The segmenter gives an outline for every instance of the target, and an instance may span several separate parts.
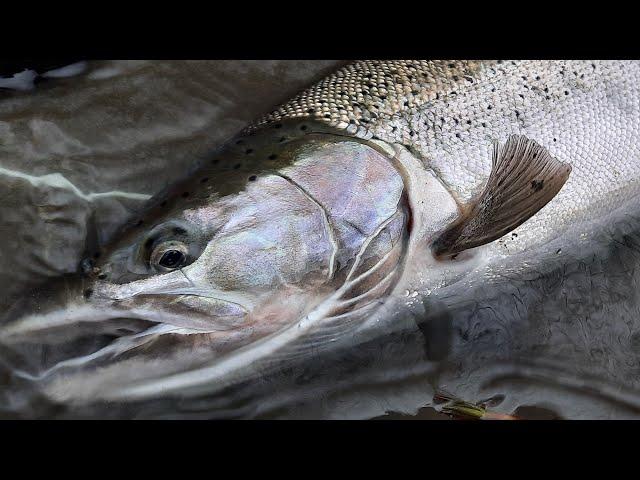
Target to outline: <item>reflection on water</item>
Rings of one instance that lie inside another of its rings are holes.
[[[494,399],[491,409],[523,418],[637,418],[640,414],[640,322],[636,267],[640,258],[640,225],[630,209],[599,220],[605,225],[586,247],[562,246],[556,265],[530,269],[527,275],[507,273],[469,288],[454,285],[432,295],[408,312],[386,306],[384,323],[357,334],[358,339],[310,361],[258,367],[239,383],[193,397],[158,399],[106,408],[102,405],[63,406],[53,404],[32,388],[28,376],[15,376],[14,368],[27,360],[52,365],[65,356],[65,349],[33,346],[25,352],[4,347],[0,357],[1,411],[5,417],[206,418],[332,418],[443,419],[432,398],[442,388],[471,403]],[[44,302],[47,287],[39,286],[35,298],[24,298],[29,289],[74,271],[85,250],[91,224],[95,226],[96,241],[102,243],[154,193],[186,173],[219,144],[251,120],[330,70],[338,62],[151,62],[91,62],[79,76],[52,80],[28,93],[0,91],[0,219],[0,285],[5,293],[0,308],[15,312],[19,301]],[[109,344],[118,332],[94,332],[93,344],[83,343],[88,352]],[[133,331],[142,327],[124,323],[116,328]],[[66,349],[78,348],[69,342]]]
[[[32,92],[20,92],[0,89],[0,178],[3,196],[0,212],[3,221],[2,242],[3,254],[0,258],[0,283],[7,288],[0,303],[0,307],[28,285],[61,274],[75,271],[84,248],[89,218],[95,217],[100,240],[104,241],[153,194],[186,174],[222,142],[241,129],[254,118],[324,75],[339,63],[334,61],[201,62],[177,61],[167,62],[120,61],[89,63],[86,73],[66,78],[57,78],[38,84]]]

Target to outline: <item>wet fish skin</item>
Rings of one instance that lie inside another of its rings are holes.
[[[521,252],[558,237],[571,225],[588,222],[622,206],[637,193],[638,157],[636,140],[640,123],[640,63],[636,61],[572,61],[568,60],[514,61],[439,61],[407,60],[403,61],[362,61],[346,66],[256,123],[260,126],[288,118],[315,118],[357,137],[378,138],[386,142],[407,145],[444,183],[462,204],[469,202],[482,188],[491,169],[491,141],[496,140],[503,144],[511,134],[525,135],[547,148],[551,155],[572,165],[573,174],[556,199],[496,248],[505,253]]]
[[[237,198],[277,171],[300,168],[302,154],[286,155],[287,147],[317,135],[323,147],[337,142],[376,158],[375,151],[393,165],[385,184],[396,185],[399,180],[409,193],[411,218],[424,214],[423,222],[446,223],[457,213],[457,205],[472,201],[490,173],[492,140],[503,144],[511,134],[525,134],[574,167],[570,180],[551,203],[506,239],[480,248],[452,262],[439,263],[429,257],[427,246],[437,228],[422,237],[412,230],[417,243],[402,250],[401,260],[409,265],[394,285],[393,300],[407,288],[423,294],[457,284],[453,281],[473,275],[492,281],[504,264],[520,272],[530,268],[517,253],[525,253],[541,264],[551,257],[546,245],[553,238],[568,245],[580,243],[580,226],[633,198],[637,191],[635,145],[626,143],[632,136],[638,109],[634,90],[628,95],[623,87],[639,73],[637,64],[629,62],[575,62],[359,62],[342,70],[250,128],[220,151],[209,166],[172,192],[169,200],[158,198],[151,209],[100,255],[95,276],[106,274],[106,279],[96,278],[89,301],[106,310],[104,298],[118,299],[119,307],[107,315],[138,315],[144,319],[174,324],[187,318],[190,323],[177,325],[181,330],[172,348],[189,358],[181,342],[186,334],[204,336],[209,343],[222,333],[198,333],[211,318],[211,303],[167,302],[167,297],[194,294],[186,291],[212,274],[210,256],[201,257],[230,218],[218,207],[225,198]],[[187,232],[193,267],[160,275],[142,262],[133,262],[152,229],[170,224]],[[596,121],[583,126],[581,131],[568,133],[562,120],[590,107],[611,115],[623,131],[600,132]],[[114,386],[101,377],[105,385],[66,396],[64,401],[89,401]],[[412,175],[431,175],[443,188],[436,191],[448,201],[434,202],[435,182],[432,190],[418,188],[419,182],[407,178]],[[323,175],[349,164],[351,157],[321,159],[312,155],[312,163],[324,166]],[[111,366],[111,378],[134,365],[144,367],[144,356]],[[234,315],[218,315],[221,325],[242,336],[246,325],[232,323]],[[277,327],[284,327],[301,313],[309,297],[304,298]],[[330,273],[330,248],[324,248],[317,272]],[[164,374],[194,368],[192,358],[183,364],[159,368]],[[139,375],[116,381],[142,384],[151,371],[142,369]],[[264,287],[279,300],[294,297],[293,292]],[[60,400],[61,385],[70,385],[67,377],[51,387],[51,394]],[[612,169],[619,168],[625,175],[620,184],[611,183]],[[611,151],[623,151],[612,167],[605,154]],[[336,198],[342,190],[329,182],[323,187]],[[620,90],[629,109],[619,108],[621,99],[606,92]],[[390,202],[381,197],[373,201],[397,208],[399,195]],[[308,261],[290,262],[301,271],[307,271]],[[263,325],[258,338],[273,331],[274,325]],[[592,156],[584,145],[605,146]],[[445,208],[423,212],[425,202]],[[234,339],[236,345],[248,345],[253,338]],[[154,289],[157,299],[140,302]],[[354,168],[347,172],[356,179],[361,172]],[[253,273],[245,272],[241,280],[254,279]],[[300,237],[290,245],[307,245]],[[405,164],[392,163],[396,158],[406,158]],[[296,186],[281,176],[287,188]],[[377,93],[368,85],[375,78]],[[80,375],[77,387],[88,378]],[[318,221],[312,232],[322,230]],[[121,398],[133,392],[125,388]],[[229,293],[229,284],[219,290]],[[255,288],[240,284],[237,289]],[[572,103],[574,97],[585,103]],[[212,388],[211,382],[200,388]],[[320,294],[330,295],[330,288]]]
[[[151,375],[145,368],[130,368],[122,375],[122,364],[109,365],[113,354],[131,366],[138,363],[135,355],[127,360],[128,352],[145,351],[145,345],[164,336],[163,356],[168,358],[163,367],[175,372],[186,367],[170,353],[185,350],[185,336],[200,337],[199,346],[211,357],[219,357],[296,322],[327,296],[334,298],[321,316],[349,319],[349,312],[368,305],[391,288],[402,259],[403,236],[406,229],[406,210],[402,180],[390,162],[374,147],[324,133],[303,134],[278,143],[278,158],[272,158],[268,166],[249,160],[243,142],[234,141],[218,154],[227,161],[227,167],[219,167],[218,155],[194,177],[176,186],[170,194],[154,200],[145,214],[126,227],[122,235],[100,252],[88,273],[83,297],[77,289],[62,310],[42,310],[11,323],[2,331],[3,341],[34,343],[60,338],[80,341],[86,333],[78,324],[94,324],[96,333],[111,333],[113,321],[124,318],[159,324],[132,331],[96,353],[53,365],[28,378],[51,381],[53,396],[59,401],[82,401],[110,391],[106,378],[114,374],[118,383],[131,374],[138,383]],[[165,269],[157,265],[156,250],[167,244],[184,244],[188,259],[179,269]],[[56,378],[64,378],[64,372],[89,365],[103,365],[102,375],[84,378],[76,391],[67,387],[56,391]],[[192,351],[183,356],[193,369],[193,354],[196,349],[189,341]],[[273,137],[266,134],[264,141],[271,148]],[[274,128],[279,137],[287,129]],[[361,270],[377,265],[377,272]]]

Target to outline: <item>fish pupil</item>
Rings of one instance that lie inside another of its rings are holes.
[[[162,256],[159,262],[162,267],[169,268],[175,268],[182,264],[185,258],[184,253],[178,250],[167,250]]]

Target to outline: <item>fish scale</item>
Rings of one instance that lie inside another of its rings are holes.
[[[452,310],[465,303],[471,306],[442,324],[448,332],[436,357],[479,367],[490,357],[514,352],[516,336],[510,325],[527,322],[537,297],[525,304],[516,281],[542,279],[569,255],[581,255],[593,236],[618,220],[611,212],[636,200],[640,175],[636,132],[640,115],[637,62],[537,61],[354,61],[256,122],[208,156],[184,179],[158,195],[83,270],[85,277],[68,279],[67,308],[57,308],[52,293],[50,306],[25,302],[23,315],[0,330],[0,341],[16,345],[65,340],[83,341],[88,321],[96,332],[111,332],[124,319],[144,322],[93,353],[77,349],[77,355],[31,378],[52,401],[78,406],[104,401],[124,402],[169,397],[188,399],[220,393],[227,387],[292,369],[314,367],[340,349],[356,352],[363,342],[415,324],[412,315],[421,302],[429,322],[441,303]],[[564,297],[566,319],[578,304]],[[494,297],[511,288],[517,295]],[[582,289],[577,297],[584,299],[590,290]],[[199,337],[198,345],[182,337]],[[168,252],[175,262],[162,262]],[[551,296],[564,285],[545,293]]]
[[[355,62],[344,67],[253,124],[248,128],[252,130],[270,123],[290,118],[302,118],[311,117],[325,122],[332,126],[362,137],[370,136],[376,125],[382,124],[405,112],[409,112],[429,101],[454,92],[471,78],[480,66],[481,62],[465,61],[450,62],[446,61],[365,61]]]
[[[491,170],[491,141],[504,142],[510,134],[523,134],[544,146],[555,157],[571,165],[574,172],[558,196],[506,241],[510,252],[524,251],[543,241],[547,242],[567,231],[568,226],[583,223],[622,206],[639,192],[640,156],[638,145],[640,119],[640,63],[633,61],[404,61],[359,61],[344,67],[261,119],[249,128],[254,129],[282,120],[312,118],[360,138],[372,138],[405,145],[435,172],[461,203],[468,203],[479,194]]]

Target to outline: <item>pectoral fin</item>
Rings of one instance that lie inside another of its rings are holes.
[[[522,224],[546,205],[560,190],[568,178],[571,171],[571,166],[552,157],[546,149],[532,140],[520,135],[512,135],[502,147],[494,143],[492,162],[492,170],[486,186],[478,198],[466,208],[460,218],[446,229],[436,240],[432,247],[434,255],[439,256],[453,255],[464,250],[492,242]]]

